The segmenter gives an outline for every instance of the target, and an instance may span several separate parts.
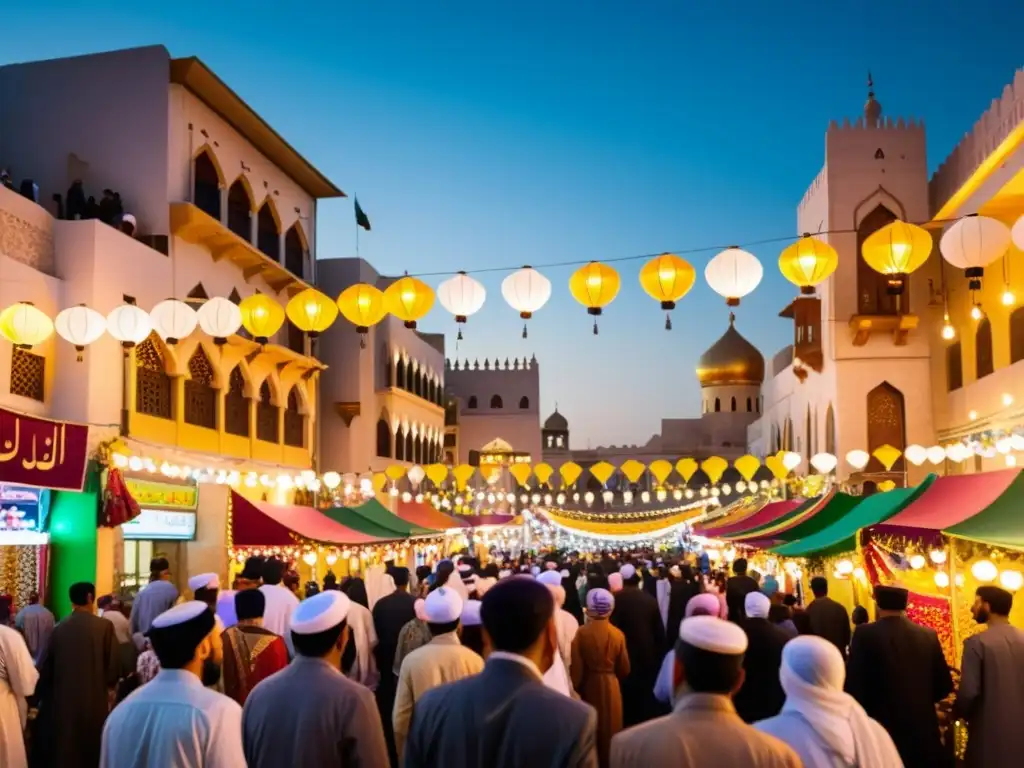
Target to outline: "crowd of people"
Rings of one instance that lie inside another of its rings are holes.
[[[0,625],[0,765],[96,768],[261,768],[284,765],[441,766],[611,766],[629,768],[653,765],[932,767],[954,764],[950,736],[943,741],[935,705],[953,691],[953,680],[936,633],[907,619],[908,591],[896,586],[875,587],[875,621],[852,621],[844,606],[828,597],[828,581],[816,576],[808,606],[738,558],[728,576],[684,555],[676,561],[610,554],[589,562],[575,556],[508,559],[483,565],[471,557],[455,557],[411,571],[392,562],[339,582],[332,574],[300,591],[299,577],[280,560],[252,557],[227,591],[214,573],[191,577],[186,601],[172,584],[166,560],[154,559],[150,582],[135,598],[128,617],[114,599],[105,598],[100,616],[91,583],[71,587],[72,614],[58,623],[37,601],[19,612],[16,628]],[[1013,595],[996,586],[978,588],[972,614],[987,630],[965,641],[962,676],[953,711],[968,723],[967,765],[1014,765],[1024,738],[1014,722],[1024,710],[1024,633],[1009,624]],[[23,739],[28,702],[38,707],[28,757]]]
[[[94,195],[87,195],[82,180],[75,179],[64,196],[58,193],[53,194],[54,214],[57,219],[75,220],[96,219],[120,230],[130,236],[134,236],[137,226],[137,221],[134,215],[125,211],[120,193],[111,189],[104,189],[98,202]],[[8,169],[0,167],[0,186],[7,188],[38,204],[40,203],[39,186],[31,179],[23,179],[17,189]]]

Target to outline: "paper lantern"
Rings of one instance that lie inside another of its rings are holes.
[[[909,559],[909,563],[912,569],[919,570],[923,568],[926,564],[926,560],[924,556],[920,554],[913,554]]]
[[[194,331],[198,323],[198,317],[196,312],[190,305],[178,300],[170,299],[161,302],[154,306],[149,314],[152,328],[162,339],[170,345],[175,345],[179,340],[187,337]]]
[[[237,332],[242,323],[241,313],[239,307],[228,299],[223,297],[214,297],[204,302],[197,311],[199,326],[207,334],[213,338],[216,344],[225,344],[227,338]]]
[[[342,315],[355,326],[355,330],[360,336],[360,348],[366,348],[366,338],[369,328],[379,323],[387,314],[385,307],[384,293],[371,284],[358,283],[344,290],[337,299],[337,305]]]
[[[735,460],[732,464],[735,468],[746,481],[751,481],[761,465],[760,461],[757,457],[747,454]]]
[[[595,334],[599,333],[596,317],[601,315],[604,308],[613,301],[620,289],[620,278],[616,270],[599,262],[592,261],[577,270],[570,278],[569,284],[570,292],[577,302],[586,307],[589,314],[595,317],[593,329]]]
[[[834,470],[838,463],[837,457],[832,454],[825,452],[814,454],[814,456],[809,460],[814,469],[821,474],[827,474]]]
[[[952,224],[941,237],[939,245],[943,258],[953,266],[964,270],[971,290],[979,290],[985,267],[1001,257],[1007,252],[1011,242],[1011,230],[1002,222],[993,218],[972,214],[960,219]]]
[[[1024,574],[1017,570],[1013,569],[1002,570],[999,577],[1001,585],[1009,591],[1014,592],[1018,591],[1024,584]]]
[[[82,362],[85,347],[98,340],[106,330],[106,321],[102,314],[88,307],[84,303],[62,310],[55,319],[54,323],[56,332],[65,340],[74,345],[77,352],[77,360]]]
[[[712,484],[718,483],[728,466],[728,462],[720,456],[712,456],[705,460],[699,466]]]
[[[286,307],[286,313],[289,320],[300,330],[304,332],[312,338],[316,337],[331,326],[337,317],[339,311],[337,303],[316,289],[307,288],[294,296],[288,303]]]
[[[893,446],[886,444],[875,449],[872,454],[884,467],[886,471],[889,471],[901,455],[901,451]]]
[[[930,463],[934,465],[938,465],[944,463],[946,456],[946,451],[941,445],[933,445],[927,449],[927,458]]]
[[[661,309],[666,311],[665,329],[670,331],[672,327],[669,313],[684,296],[691,290],[696,278],[695,270],[687,261],[673,254],[665,253],[650,260],[640,270],[639,279],[642,289],[660,304]]]
[[[897,220],[877,230],[865,239],[861,249],[864,260],[870,267],[888,278],[888,294],[893,295],[902,295],[906,277],[925,263],[932,250],[932,238],[928,231],[916,225]]]
[[[527,320],[544,306],[551,296],[551,284],[549,280],[530,266],[525,266],[503,279],[501,288],[503,297],[510,306],[519,312],[522,319]],[[524,321],[523,338],[527,338],[527,327]]]
[[[971,456],[972,450],[961,442],[956,442],[946,447],[946,457],[950,460],[959,463],[961,463]]]
[[[782,460],[783,464],[787,470],[792,471],[798,467],[799,467],[803,460],[801,454],[791,451],[783,453]]]
[[[261,293],[256,293],[243,299],[239,305],[242,325],[258,344],[266,344],[281,328],[285,320],[285,312],[278,302]]]
[[[998,568],[989,560],[982,559],[974,563],[971,567],[971,572],[975,579],[980,582],[985,583],[993,581],[998,576]]]
[[[460,326],[466,323],[469,316],[473,315],[481,309],[485,301],[486,291],[481,283],[468,275],[463,270],[453,277],[443,282],[438,286],[437,293],[438,300],[447,311],[455,316],[456,323]],[[462,340],[461,326],[458,331],[457,339]]]
[[[28,302],[19,302],[8,307],[0,313],[0,334],[13,343],[16,348],[28,349],[43,342],[53,334],[54,324],[46,314]]]
[[[417,321],[425,316],[430,310],[434,301],[434,292],[426,283],[414,277],[404,276],[393,283],[384,291],[386,310],[404,322],[405,327],[412,329],[417,328]]]
[[[726,299],[727,306],[737,306],[742,298],[755,290],[763,278],[763,266],[753,254],[734,246],[719,253],[705,267],[705,280],[714,291]]]
[[[836,566],[836,571],[840,574],[845,576],[853,573],[855,567],[852,561],[848,559],[843,559],[838,562]]]
[[[930,560],[937,565],[940,565],[946,562],[947,558],[947,554],[944,550],[938,549],[932,549],[929,553]]]
[[[108,314],[106,319],[107,331],[112,337],[121,342],[122,346],[126,349],[133,347],[146,339],[152,330],[149,314],[133,303],[126,303],[117,307]]]
[[[1015,223],[1011,229],[1011,238],[1017,249],[1024,251],[1024,215],[1022,215]]]
[[[414,486],[418,486],[423,480],[426,475],[425,469],[419,465],[414,465],[407,471],[406,475],[409,480]]]
[[[949,586],[949,575],[943,571],[938,571],[932,576],[937,587],[944,589]]]
[[[779,259],[779,269],[785,278],[800,288],[802,294],[811,295],[815,294],[815,287],[835,272],[838,265],[838,254],[832,246],[820,239],[813,237],[808,233],[804,233],[803,237],[783,250]]]
[[[323,474],[322,479],[324,486],[328,488],[328,490],[333,491],[340,486],[342,479],[340,474],[335,471],[328,471]]]
[[[920,445],[913,444],[904,449],[904,455],[909,462],[915,466],[921,466],[928,458],[928,449]]]
[[[849,451],[846,455],[846,460],[855,470],[863,470],[866,466],[870,459],[870,455],[862,450],[856,449]]]

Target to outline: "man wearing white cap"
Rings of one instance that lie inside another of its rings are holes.
[[[560,572],[555,570],[546,570],[536,577],[538,582],[545,584],[551,592],[555,602],[554,617],[558,634],[559,653],[562,669],[559,669],[556,662],[545,674],[545,682],[568,695],[571,690],[569,682],[572,643],[580,625],[571,614],[564,610],[566,592],[562,585],[562,577]]]
[[[289,666],[256,685],[246,701],[242,723],[246,759],[250,768],[277,768],[281,766],[357,765],[362,766],[387,766],[388,758],[380,717],[372,692],[341,674],[341,659],[349,634],[347,619],[351,604],[347,596],[336,590],[329,590],[308,598],[297,607],[291,618],[291,634],[296,657]]]
[[[139,688],[115,708],[107,720],[103,731],[100,768],[234,768],[245,764],[241,738],[241,707],[231,699],[208,688],[219,676],[223,655],[220,635],[216,630],[214,612],[202,601],[189,601],[173,607],[154,618],[150,626],[149,637],[162,669],[152,681]]]
[[[629,563],[622,565],[619,573],[623,581],[623,589],[615,595],[615,609],[609,621],[625,635],[630,664],[630,673],[621,683],[623,702],[623,720],[625,728],[646,721],[665,713],[665,707],[655,699],[653,692],[661,662],[666,649],[665,629],[656,599],[640,588],[640,576],[635,566]]]
[[[404,660],[401,667],[393,716],[395,744],[400,764],[403,758],[405,743],[418,700],[431,689],[479,673],[485,664],[480,656],[460,643],[458,634],[464,601],[453,589],[445,586],[432,591],[426,598],[424,608],[427,623],[432,635],[431,642],[409,654]]]
[[[225,627],[220,617],[216,615],[220,586],[219,576],[215,573],[204,573],[190,578],[188,582],[189,589],[193,592],[194,599],[207,604],[215,614],[216,625],[219,632],[223,632]]]
[[[783,649],[790,637],[780,628],[768,620],[771,601],[762,591],[748,593],[744,599],[744,619],[739,623],[748,638],[748,646],[744,658],[745,681],[742,687],[734,698],[734,705],[739,715],[745,722],[750,723],[776,716],[781,711],[785,698],[780,679]]]
[[[710,765],[720,765],[732,768],[801,768],[800,759],[793,750],[781,741],[749,726],[736,714],[731,698],[744,683],[743,657],[747,647],[747,638],[740,626],[709,616],[696,616],[682,620],[676,645],[673,675],[674,693],[674,712],[618,734],[612,739],[610,765],[614,768],[648,768],[653,765],[671,764],[685,768]]]

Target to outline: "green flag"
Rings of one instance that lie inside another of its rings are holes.
[[[367,231],[371,230],[370,220],[360,206],[357,196],[354,200],[355,219],[357,225]]]

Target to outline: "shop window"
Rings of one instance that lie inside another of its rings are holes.
[[[377,445],[376,452],[377,456],[383,458],[392,458],[392,434],[390,426],[386,420],[382,418],[377,422],[377,434],[376,441]]]
[[[10,376],[10,393],[42,402],[45,400],[45,358],[24,349],[14,348],[12,354]]]
[[[278,408],[273,404],[269,383],[265,380],[262,384],[259,391],[260,397],[257,407],[257,438],[263,441],[273,443],[279,442],[278,416]]]
[[[126,540],[122,543],[124,548],[123,567],[120,581],[122,589],[131,592],[137,591],[147,585],[149,581],[149,566],[154,554],[153,542],[148,540]]]
[[[252,202],[245,181],[240,177],[229,187],[227,209],[227,225],[228,229],[247,242],[251,242],[251,220]]]
[[[994,369],[992,333],[990,320],[985,316],[978,324],[975,337],[976,355],[976,378],[980,379],[993,373]]]
[[[188,362],[189,378],[184,383],[184,419],[186,423],[211,429],[217,429],[217,414],[216,409],[217,391],[214,387],[214,374],[212,366],[202,347],[198,346]]]
[[[1024,306],[1013,311],[1010,316],[1010,363],[1012,364],[1024,359]]]
[[[519,408],[524,410],[529,409],[530,405],[529,399],[527,396],[523,396],[520,400],[519,404]]]
[[[503,403],[502,399],[499,395],[495,395],[491,397],[490,406],[491,409],[503,409]]]
[[[250,400],[244,395],[245,384],[243,375],[238,365],[231,372],[229,379],[229,388],[225,398],[225,431],[229,434],[244,437],[249,437],[250,431]]]
[[[305,417],[300,411],[298,394],[294,386],[288,396],[284,419],[284,444],[290,446],[298,448],[304,447],[305,439]]]
[[[257,248],[266,255],[276,261],[280,261],[280,233],[272,203],[268,199],[259,210],[257,217]]]
[[[963,375],[962,354],[960,341],[957,341],[947,346],[946,351],[946,360],[947,388],[949,392],[955,391],[963,386]]]
[[[221,221],[221,207],[220,176],[208,150],[203,150],[194,160],[194,179],[193,202],[198,208],[216,220]]]
[[[151,333],[149,337],[135,348],[136,376],[136,411],[141,414],[167,419],[172,419],[172,379],[166,372],[165,363],[155,333]]]

